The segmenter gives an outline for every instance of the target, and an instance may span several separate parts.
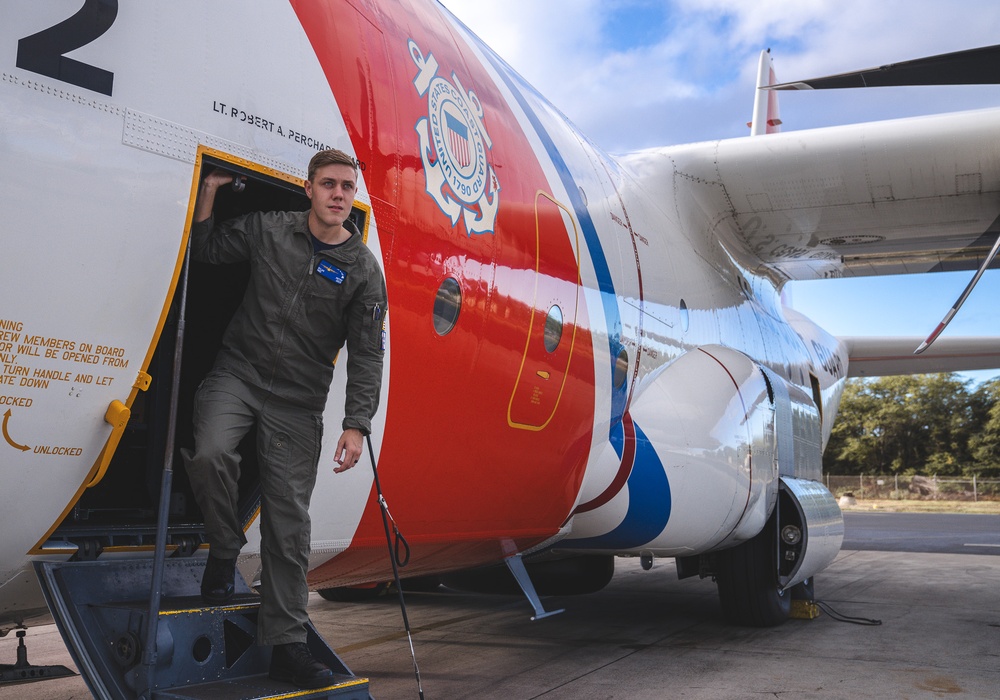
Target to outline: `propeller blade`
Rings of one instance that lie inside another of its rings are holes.
[[[899,86],[1000,84],[1000,44],[885,65],[879,67],[807,80],[769,86],[763,89],[782,90],[826,89]]]
[[[914,355],[919,355],[931,345],[945,329],[957,313],[981,278],[983,274],[989,267],[1000,250],[1000,237],[999,235],[989,254],[961,295],[939,324],[926,340],[914,351]]]

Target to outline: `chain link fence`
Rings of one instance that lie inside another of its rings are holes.
[[[849,494],[860,499],[973,501],[1000,501],[1000,479],[981,479],[977,477],[945,477],[914,475],[860,475],[850,476],[824,475],[824,481],[833,495],[838,498]]]

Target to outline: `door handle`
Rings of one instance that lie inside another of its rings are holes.
[[[104,477],[130,418],[131,411],[125,404],[116,399],[111,402],[105,414],[104,421],[112,426],[112,431],[99,459],[99,467],[93,479],[87,484],[86,488],[91,488],[97,485]]]

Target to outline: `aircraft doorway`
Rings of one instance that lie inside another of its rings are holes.
[[[152,378],[147,392],[138,392],[131,406],[131,418],[105,474],[84,492],[43,544],[45,552],[72,551],[66,544],[75,545],[75,559],[92,559],[106,550],[151,549],[155,541],[157,513],[171,407],[171,391],[183,275],[178,271],[177,287],[146,372]],[[178,392],[173,484],[170,502],[168,548],[188,554],[204,543],[203,518],[192,494],[179,449],[193,446],[192,407],[195,391],[214,363],[225,329],[241,301],[249,279],[249,264],[211,265],[191,261],[188,274],[185,325]],[[310,208],[300,180],[215,151],[200,153],[195,165],[193,197],[203,176],[217,167],[240,176],[242,187],[222,187],[216,196],[215,215],[217,222],[252,211],[303,210]],[[259,482],[256,463],[255,436],[253,430],[241,444],[240,517],[248,526],[259,508]],[[367,211],[356,206],[352,218],[364,232]]]

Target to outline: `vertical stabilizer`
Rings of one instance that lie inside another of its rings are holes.
[[[770,90],[762,90],[761,88],[777,83],[770,49],[761,52],[760,57],[752,120],[749,124],[752,136],[779,132],[781,123],[779,113],[777,92]]]

